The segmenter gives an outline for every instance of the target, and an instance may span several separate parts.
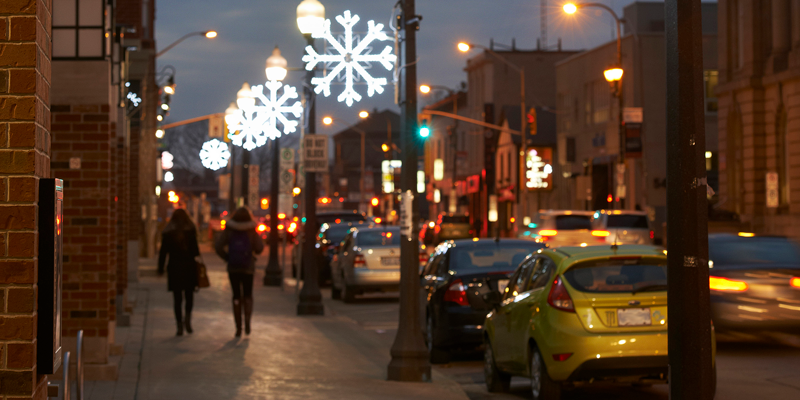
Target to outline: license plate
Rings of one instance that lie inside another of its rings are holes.
[[[618,326],[647,326],[652,324],[650,313],[650,308],[622,308],[617,310],[617,316]]]
[[[399,266],[400,264],[400,258],[398,257],[382,257],[381,260],[381,264],[387,266]]]
[[[507,279],[501,279],[497,281],[498,289],[498,290],[500,293],[504,293],[507,286],[508,286],[509,280]]]

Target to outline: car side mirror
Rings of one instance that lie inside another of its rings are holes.
[[[498,308],[502,301],[502,294],[497,291],[491,291],[482,295],[482,299],[483,297],[484,302],[489,305],[494,309]]]

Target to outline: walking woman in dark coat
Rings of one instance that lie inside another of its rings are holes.
[[[179,208],[173,214],[171,219],[162,232],[162,242],[159,255],[158,268],[159,275],[163,275],[166,266],[168,286],[168,290],[173,292],[174,300],[174,310],[177,326],[177,336],[183,336],[184,326],[188,333],[192,333],[191,318],[194,290],[198,287],[196,257],[200,254],[197,242],[196,228],[185,210]],[[181,302],[185,297],[185,320],[182,316]]]
[[[227,221],[224,230],[215,243],[215,249],[218,255],[226,262],[233,294],[233,309],[236,328],[236,337],[240,337],[242,332],[242,313],[244,309],[244,323],[245,333],[249,335],[251,331],[251,319],[253,308],[253,300],[252,293],[256,259],[254,254],[260,254],[264,249],[264,244],[256,229],[257,225],[251,213],[247,208],[242,207],[236,210],[231,220]]]

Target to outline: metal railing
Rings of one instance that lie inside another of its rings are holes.
[[[71,352],[65,352],[62,362],[62,381],[61,385],[52,385],[48,384],[48,398],[57,398],[61,397],[64,400],[71,400],[71,388],[69,372],[70,370],[71,356]],[[83,330],[80,330],[77,335],[76,358],[76,372],[75,376],[76,394],[76,400],[84,400],[84,376],[83,353],[83,339],[84,337]]]

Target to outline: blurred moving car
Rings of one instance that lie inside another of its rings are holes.
[[[387,292],[399,290],[400,276],[400,226],[395,226],[357,227],[350,228],[331,264],[332,270],[332,298],[341,299],[347,303],[352,302],[356,295],[377,291]]]
[[[429,262],[421,274],[421,288],[426,301],[424,313],[425,317],[426,337],[432,363],[448,363],[450,351],[462,348],[467,349],[479,346],[483,343],[482,327],[486,314],[492,309],[481,296],[487,293],[504,290],[508,282],[508,276],[528,255],[546,245],[527,240],[507,239],[497,241],[493,239],[467,239],[442,243],[434,251]]]
[[[745,332],[762,331],[800,333],[800,245],[786,237],[762,236],[742,232],[737,235],[719,234],[709,236],[709,275],[711,310],[712,319],[717,330]]]
[[[444,241],[449,240],[468,239],[473,237],[474,232],[470,224],[470,220],[469,215],[448,213],[444,213],[439,215],[434,227],[434,238],[432,244],[438,244]]]
[[[484,296],[495,309],[485,317],[485,357],[484,368],[487,388],[492,392],[507,390],[512,376],[530,376],[533,399],[559,399],[563,385],[602,382],[636,384],[666,383],[668,371],[667,310],[667,258],[662,249],[652,246],[624,245],[617,247],[565,247],[541,250],[518,267],[503,293],[494,292]],[[712,335],[712,361],[716,343]]]
[[[605,243],[605,238],[609,236],[610,232],[603,230],[595,230],[592,226],[592,217],[594,213],[586,211],[556,210],[548,210],[540,213],[540,223],[537,229],[533,231],[531,236],[535,241],[547,243],[550,247],[569,246],[591,246]]]
[[[654,236],[654,232],[650,226],[647,213],[642,211],[622,210],[600,210],[595,212],[592,218],[593,229],[599,231],[606,231],[610,233],[605,238],[605,243],[611,244],[615,243],[620,244],[653,244]]]

